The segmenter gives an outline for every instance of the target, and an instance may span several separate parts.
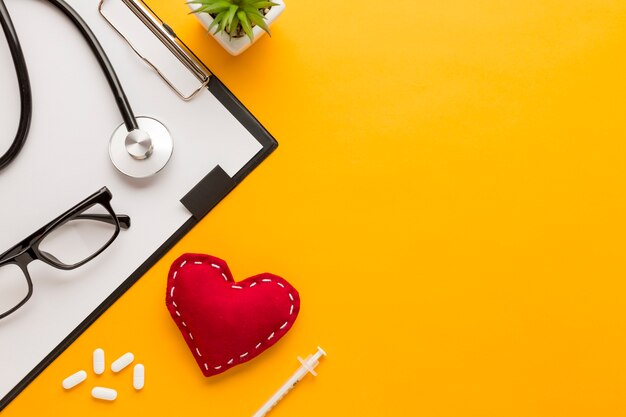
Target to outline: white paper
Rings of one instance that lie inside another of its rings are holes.
[[[167,125],[174,138],[174,153],[167,167],[153,178],[145,180],[129,179],[115,170],[108,156],[108,145],[111,134],[122,122],[117,106],[96,59],[80,34],[70,21],[50,4],[40,1],[6,0],[20,38],[30,73],[34,104],[31,131],[25,147],[14,163],[0,173],[0,253],[105,185],[113,194],[112,204],[116,212],[130,215],[133,224],[104,253],[89,263],[74,271],[61,271],[36,261],[29,268],[34,283],[34,293],[30,301],[14,314],[0,321],[0,398],[5,395],[146,259],[189,218],[190,214],[178,201],[218,163],[231,176],[238,172],[262,147],[210,93],[203,92],[191,102],[183,102],[138,58],[97,12],[97,0],[73,0],[69,1],[89,24],[111,59],[136,114],[154,117]],[[0,150],[4,150],[13,138],[17,126],[19,98],[13,63],[3,37],[0,41]]]

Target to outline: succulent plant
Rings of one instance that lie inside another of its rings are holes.
[[[215,34],[225,31],[231,38],[243,32],[252,42],[254,38],[252,30],[253,26],[257,25],[270,35],[269,28],[265,21],[264,10],[277,5],[277,4],[270,1],[262,0],[193,0],[188,3],[200,5],[193,13],[209,13],[214,19],[208,29],[210,31],[215,28]]]

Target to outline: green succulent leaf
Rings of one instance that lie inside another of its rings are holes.
[[[270,1],[252,1],[249,3],[249,7],[250,6],[257,9],[263,9],[279,5],[276,3],[274,3]]]
[[[245,11],[248,16],[253,14],[258,15],[258,16],[263,18],[264,16],[262,12],[258,9],[248,6],[244,6],[243,5],[242,10]]]
[[[222,11],[216,15],[213,21],[209,27],[208,29],[210,33],[212,28],[217,27],[217,28],[214,33],[216,34],[220,32],[223,28],[223,24],[227,11]]]
[[[232,24],[233,18],[235,17],[238,10],[239,6],[235,5],[231,5],[228,10],[227,16],[226,17],[227,23],[226,25],[230,31]],[[236,25],[235,28],[236,30]]]
[[[231,39],[234,36],[232,35],[237,35],[239,24],[240,23],[239,19],[236,15],[234,16],[229,28],[229,33]]]
[[[252,31],[252,27],[250,22],[245,11],[241,10],[237,12],[237,16],[239,17],[241,26],[248,37],[252,42],[254,40],[254,36]]]
[[[268,25],[266,24],[264,16],[260,13],[259,14],[251,13],[248,16],[249,20],[260,27],[271,36]]]
[[[229,12],[227,11],[223,11],[224,14],[221,20],[220,19],[220,23],[218,26],[218,30],[215,32],[218,33],[224,31],[225,28],[228,22],[227,16]]]

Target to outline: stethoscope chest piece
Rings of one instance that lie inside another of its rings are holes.
[[[109,148],[110,157],[115,167],[125,175],[135,178],[145,178],[153,175],[163,169],[171,157],[173,150],[173,141],[167,128],[157,120],[149,117],[136,117],[139,128],[128,133],[125,124],[120,125],[112,135]]]

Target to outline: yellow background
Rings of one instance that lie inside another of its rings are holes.
[[[204,31],[180,0],[154,0],[150,3],[280,141],[279,150],[269,158],[7,408],[4,415],[124,416],[162,415],[250,416],[297,367],[296,356],[311,353],[318,344],[329,351],[316,379],[308,377],[272,412],[271,416],[622,416],[626,407],[626,140],[626,3],[622,0],[584,0],[292,1],[273,27],[273,38],[264,38],[238,58],[229,57]],[[212,379],[203,378],[164,305],[166,274],[170,263],[183,252],[206,252],[226,259],[238,279],[267,270],[286,277],[301,293],[303,309],[293,329],[280,343],[254,361]],[[78,369],[89,368],[92,349],[102,346],[110,359],[130,349],[146,364],[147,386],[140,394],[131,390],[131,372],[94,378],[69,393],[60,388],[61,379]],[[94,381],[119,388],[121,397],[113,404],[99,403],[88,396]]]

